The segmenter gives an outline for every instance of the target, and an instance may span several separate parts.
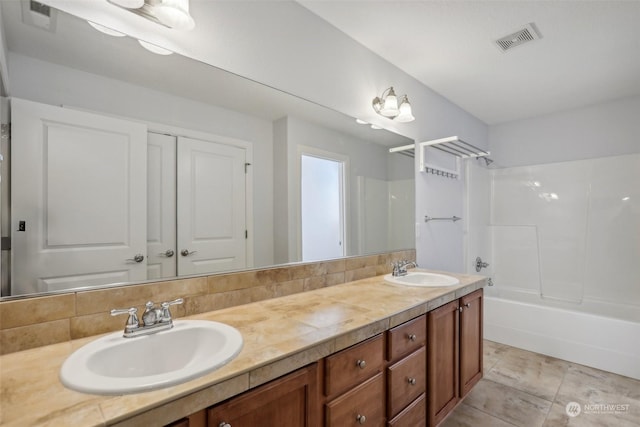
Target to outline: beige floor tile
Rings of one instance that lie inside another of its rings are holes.
[[[439,427],[513,427],[513,424],[506,422],[472,407],[462,403],[456,409]]]
[[[491,370],[500,359],[504,353],[508,346],[495,342],[487,340],[484,340],[483,345],[483,363],[485,375]]]
[[[517,426],[528,427],[542,426],[543,423],[553,403],[538,397],[507,386],[483,378],[474,388],[466,398],[464,403],[481,411]]]
[[[500,359],[489,372],[485,372],[485,378],[501,384],[509,386],[549,401],[553,401],[570,364],[568,362],[547,356],[511,347],[507,347],[503,352]]]
[[[580,413],[572,418],[567,413],[565,405],[554,403],[550,412],[542,427],[559,427],[563,426],[576,427],[602,427],[606,426],[617,427],[636,427],[639,425],[611,414]]]
[[[563,406],[572,401],[582,404],[629,405],[629,410],[613,415],[609,415],[617,420],[630,422],[640,425],[640,381],[600,370],[576,364],[571,364],[560,388],[556,400],[559,405]]]

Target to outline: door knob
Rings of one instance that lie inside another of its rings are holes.
[[[188,249],[184,249],[180,252],[183,257],[185,257],[196,253],[198,251],[189,251]]]
[[[140,263],[145,259],[144,255],[140,254],[136,254],[133,258],[129,259],[126,259],[126,261]]]
[[[164,256],[168,258],[173,257],[175,253],[172,249],[169,249],[164,252],[159,254],[159,256]]]

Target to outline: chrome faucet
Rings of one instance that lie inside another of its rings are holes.
[[[159,308],[153,302],[149,301],[145,304],[145,311],[142,316],[142,325],[140,322],[137,315],[138,308],[134,307],[126,309],[114,309],[109,313],[113,316],[124,314],[128,314],[123,336],[128,338],[150,334],[164,330],[173,328],[173,321],[169,307],[172,305],[181,304],[185,301],[181,298],[175,300],[161,303]]]
[[[408,275],[407,268],[412,267],[416,268],[419,265],[413,261],[402,260],[391,263],[393,269],[392,272],[392,276],[396,277]]]

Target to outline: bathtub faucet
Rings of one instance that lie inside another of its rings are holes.
[[[418,264],[413,261],[402,260],[391,263],[393,269],[392,272],[392,276],[396,277],[408,275],[407,268],[410,267],[418,267]]]

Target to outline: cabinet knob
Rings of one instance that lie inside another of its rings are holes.
[[[361,359],[357,360],[356,364],[360,369],[364,369],[366,366],[366,361],[364,360],[359,360]]]
[[[408,383],[413,386],[416,385],[416,381],[417,382],[415,378],[408,378]]]
[[[471,305],[470,303],[466,303],[465,305],[464,303],[465,307],[469,308]]]
[[[413,342],[417,339],[417,336],[414,334],[409,334],[408,337],[409,340]]]
[[[364,415],[358,414],[356,417],[356,421],[360,424],[365,424],[366,420],[366,417]]]
[[[464,311],[463,310],[463,307],[459,307],[456,309],[460,312]]]
[[[233,427],[230,424],[223,421],[223,422],[220,423],[218,427]]]

